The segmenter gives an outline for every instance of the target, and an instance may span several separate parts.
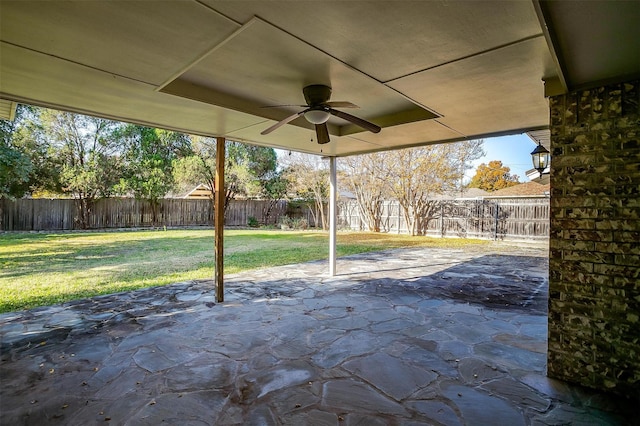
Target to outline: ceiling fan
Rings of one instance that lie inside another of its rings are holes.
[[[268,134],[302,115],[311,123],[315,125],[318,144],[325,144],[331,141],[326,123],[332,115],[350,122],[364,129],[374,133],[380,132],[381,128],[374,124],[362,119],[333,108],[358,108],[358,106],[350,102],[342,101],[329,101],[331,94],[331,87],[324,85],[310,85],[303,88],[303,94],[307,104],[298,106],[307,108],[299,112],[293,114],[265,130],[261,132],[262,136]]]

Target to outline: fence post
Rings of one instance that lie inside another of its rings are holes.
[[[441,209],[440,220],[440,228],[441,238],[444,238],[444,202],[441,201],[440,204]]]
[[[499,211],[499,204],[497,201],[495,204],[495,223],[494,240],[497,240],[498,235],[498,231]]]

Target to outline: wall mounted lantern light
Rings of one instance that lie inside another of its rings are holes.
[[[540,173],[541,177],[543,172],[549,165],[550,159],[550,153],[545,147],[538,143],[538,145],[531,154],[534,168]]]

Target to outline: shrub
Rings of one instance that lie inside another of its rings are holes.
[[[304,218],[297,218],[299,219],[294,219],[294,229],[304,230],[308,229],[308,223],[306,219]]]
[[[248,217],[248,221],[247,223],[249,227],[251,227],[255,228],[259,226],[259,222],[258,222],[257,218],[253,217],[254,216],[250,216]]]
[[[292,218],[288,216],[283,216],[280,220],[280,225],[281,229],[286,230],[292,229],[293,230],[304,230],[308,229],[308,223],[306,219],[302,218]]]

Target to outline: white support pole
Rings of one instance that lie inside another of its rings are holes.
[[[330,190],[329,213],[329,276],[336,276],[336,243],[337,221],[337,184],[336,157],[331,156],[330,158]]]
[[[221,304],[224,300],[224,246],[223,242],[224,228],[224,216],[225,188],[224,174],[225,158],[225,138],[219,136],[216,140],[216,163],[215,186],[215,213],[214,211],[215,221],[214,225],[215,231],[214,241],[215,259],[214,282],[215,284],[215,301]]]

